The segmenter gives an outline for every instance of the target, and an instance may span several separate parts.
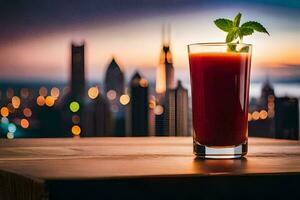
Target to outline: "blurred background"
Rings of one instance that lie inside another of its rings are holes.
[[[89,0],[85,1],[49,0],[9,0],[0,2],[0,110],[0,138],[45,137],[124,136],[191,136],[191,108],[187,44],[201,42],[223,42],[226,35],[215,27],[213,20],[220,17],[232,18],[239,12],[243,13],[242,22],[253,20],[261,22],[270,32],[270,37],[260,33],[244,38],[244,42],[253,44],[253,49],[250,97],[250,107],[248,116],[249,126],[249,135],[276,138],[299,139],[300,56],[300,2],[296,0],[263,0],[243,1],[213,0],[209,1],[193,0]]]

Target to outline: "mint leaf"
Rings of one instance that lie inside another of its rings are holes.
[[[226,43],[229,43],[233,41],[238,38],[238,29],[236,28],[234,29],[229,32],[228,33],[226,39]]]
[[[253,21],[249,21],[247,22],[241,25],[243,26],[240,27],[244,28],[242,27],[250,28],[256,31],[266,33],[269,35],[270,35],[266,29],[263,25],[257,22]]]
[[[232,21],[228,19],[221,18],[214,21],[214,22],[217,27],[226,32],[228,32],[232,29],[233,25],[233,22]]]
[[[240,49],[241,50],[237,50],[237,45],[233,43],[232,42],[239,38],[239,40],[235,42],[238,43],[242,43],[243,37],[245,36],[252,35],[255,31],[269,34],[265,27],[259,23],[254,21],[249,21],[245,23],[240,26],[240,23],[242,14],[238,13],[234,18],[233,20],[232,20],[221,18],[214,21],[215,25],[222,30],[226,32],[227,32],[226,39],[227,46],[228,51],[237,52],[247,52],[249,51],[249,47],[245,47]]]
[[[235,17],[233,21],[233,26],[235,27],[239,27],[241,17],[241,13],[238,13]]]
[[[246,27],[240,27],[239,32],[240,35],[238,36],[241,38],[244,36],[251,35],[255,32],[254,31],[252,28]]]

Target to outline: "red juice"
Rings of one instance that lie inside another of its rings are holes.
[[[247,53],[234,53],[236,52],[212,53],[192,53],[189,55],[192,95],[193,117],[194,139],[197,143],[207,146],[235,146],[247,141],[248,111],[249,85],[251,56]]]

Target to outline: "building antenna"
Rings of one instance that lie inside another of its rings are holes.
[[[167,45],[170,45],[171,35],[171,26],[169,22],[167,25]]]

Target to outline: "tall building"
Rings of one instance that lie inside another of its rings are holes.
[[[256,99],[257,98],[252,98],[249,104],[248,125],[248,130],[249,136],[260,137],[265,137],[274,138],[275,136],[275,122],[274,117],[275,113],[274,109],[276,96],[275,95],[274,89],[268,78],[267,78],[263,85],[261,90],[261,94],[260,98]]]
[[[99,137],[112,136],[112,118],[109,104],[106,99],[99,94],[99,96],[95,99],[91,100],[86,107],[84,118],[85,136]]]
[[[297,98],[281,97],[275,99],[275,138],[286,139],[291,139],[298,140],[299,138],[299,105],[298,100]]]
[[[170,28],[168,25],[167,29],[167,33],[166,35],[167,37],[165,39],[165,27],[163,27],[162,38],[163,41],[162,48],[160,56],[160,60],[159,65],[157,69],[156,86],[156,92],[163,95],[166,91],[168,89],[170,89],[174,87],[174,69],[173,65],[172,56],[170,49]]]
[[[264,84],[263,85],[261,93],[260,101],[261,105],[264,108],[262,109],[267,109],[268,107],[268,100],[273,97],[274,99],[275,95],[274,89],[270,82],[268,78],[267,78]]]
[[[84,42],[81,44],[77,44],[71,43],[71,69],[70,86],[71,90],[62,98],[60,107],[61,113],[61,117],[62,125],[64,132],[64,136],[81,135],[81,136],[85,135],[84,125],[83,122],[83,118],[85,107],[85,60],[84,49],[85,47]],[[79,117],[78,118],[78,123],[73,123],[71,119],[75,116]]]
[[[131,96],[130,107],[131,129],[130,127],[132,136],[148,136],[148,113],[149,115],[148,108],[148,82],[146,79],[142,78],[140,74],[136,72],[131,79],[130,84],[130,92]]]
[[[115,58],[112,58],[112,60],[108,66],[107,70],[106,71],[104,87],[105,87],[105,91],[106,95],[108,92],[114,91],[116,94],[116,96],[120,96],[120,95],[124,94],[124,75],[120,67],[116,61]]]
[[[188,119],[188,91],[182,85],[181,81],[178,81],[177,87],[173,89],[171,89],[167,91],[165,107],[166,109],[165,117],[167,122],[167,124],[165,132],[167,132],[167,135],[172,136],[186,136],[190,135]]]
[[[83,95],[85,90],[85,72],[84,67],[85,63],[84,52],[84,43],[79,45],[72,43],[71,50],[71,94],[73,97]]]
[[[113,135],[116,136],[125,136],[126,132],[125,127],[125,106],[121,104],[120,99],[120,97],[124,94],[125,90],[124,82],[125,80],[124,75],[120,67],[114,58],[113,58],[108,67],[105,76],[104,89],[106,97],[110,105],[112,113],[113,121]]]

